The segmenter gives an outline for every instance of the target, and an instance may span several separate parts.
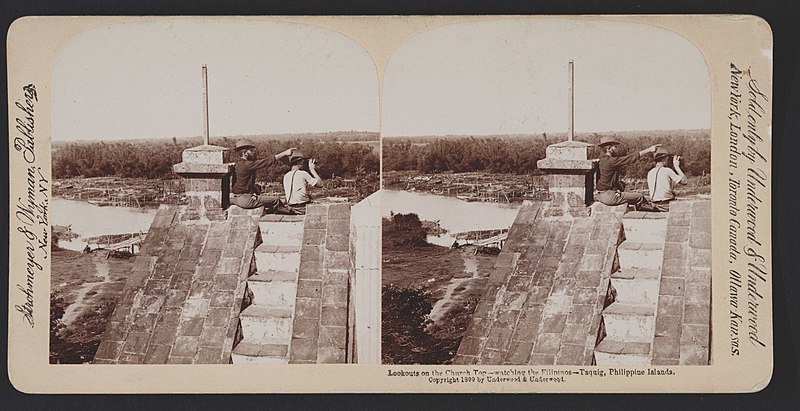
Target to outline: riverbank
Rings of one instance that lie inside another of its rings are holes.
[[[485,291],[488,279],[494,266],[496,256],[474,253],[474,247],[450,248],[430,244],[416,247],[396,240],[400,238],[404,239],[409,235],[384,229],[382,264],[383,298],[383,363],[406,364],[445,364],[451,362],[480,297]]]
[[[184,194],[183,180],[179,178],[169,179],[156,179],[126,178],[111,176],[102,177],[55,179],[53,185],[53,196],[64,199],[88,202],[100,206],[117,206],[156,209],[162,204],[188,204],[188,199]],[[324,186],[312,189],[310,193],[315,202],[333,202],[343,200],[353,202],[360,201],[377,190],[379,185],[379,176],[362,172],[355,178],[334,177],[323,181]],[[284,197],[282,182],[272,182],[258,181],[264,193],[279,197]]]
[[[425,174],[412,171],[384,171],[383,176],[383,187],[387,189],[423,192],[431,194],[457,198],[464,201],[475,202],[519,203],[525,200],[545,200],[548,194],[546,181],[544,175],[522,175],[478,172]]]
[[[132,268],[134,259],[106,259],[105,253],[101,252],[87,254],[69,250],[57,249],[52,252],[51,292],[50,363],[82,363],[91,361],[119,298],[126,279]]]
[[[383,188],[388,189],[425,193],[455,198],[469,202],[520,203],[525,200],[544,201],[549,200],[548,184],[545,175],[522,175],[478,172],[456,173],[449,172],[428,174],[411,171],[384,171],[383,176]],[[709,175],[690,176],[686,185],[675,186],[675,192],[678,197],[684,198],[710,194],[711,188],[711,180]],[[627,179],[627,191],[635,191],[649,196],[646,179]]]

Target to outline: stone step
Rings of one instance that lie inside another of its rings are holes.
[[[278,215],[270,214],[261,217],[259,224],[263,244],[272,245],[301,246],[303,240],[305,216],[285,215]]]
[[[262,206],[252,209],[244,209],[234,204],[230,204],[227,210],[228,215],[228,219],[232,219],[234,217],[246,216],[258,218],[264,213],[264,207]]]
[[[611,275],[611,283],[616,291],[616,296],[615,301],[622,303],[638,304],[645,305],[654,305],[657,303],[660,286],[660,270],[636,269],[627,269],[618,271]]]
[[[293,316],[293,308],[258,305],[254,304],[249,306],[241,312],[239,318],[242,330],[244,340],[251,343],[264,344],[288,344],[291,339]]]
[[[289,357],[289,346],[285,344],[261,344],[244,341],[241,341],[234,349],[231,354],[233,364],[287,364]]]
[[[640,218],[631,218],[635,215],[630,212],[623,216],[623,225],[626,237],[626,241],[641,243],[651,242],[654,243],[663,243],[666,237],[667,222],[667,218],[647,218],[646,215],[650,214],[667,217],[668,213],[643,213],[646,217]]]
[[[277,271],[297,272],[299,270],[301,246],[280,246],[265,244],[260,244],[255,251],[256,263],[258,271],[266,271],[270,270]]]
[[[606,336],[595,349],[594,354],[596,365],[601,366],[632,365],[651,365],[651,343],[647,342],[623,342],[614,340]]]
[[[619,245],[617,250],[619,258],[620,267],[623,269],[636,269],[661,270],[663,255],[663,241],[659,243],[645,242],[646,243],[634,242],[627,240]]]
[[[654,337],[655,323],[655,305],[628,304],[615,302],[603,310],[602,314],[607,337],[617,341],[632,342],[644,342],[651,343]]]
[[[297,290],[298,273],[289,271],[271,271],[256,272],[247,279],[247,287],[253,294],[252,303],[258,305],[268,305],[284,307],[293,307],[295,301]]]

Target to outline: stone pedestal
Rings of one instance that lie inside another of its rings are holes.
[[[210,145],[202,145],[184,150],[182,154],[182,162],[173,166],[174,171],[184,179],[185,193],[189,200],[189,209],[186,215],[186,219],[197,219],[220,220],[224,219],[224,210],[229,206],[230,179],[228,178],[232,171],[232,166],[225,162],[226,148]]]
[[[537,167],[548,175],[549,190],[551,198],[551,205],[546,215],[551,216],[571,215],[575,217],[588,216],[590,212],[588,207],[593,201],[595,161],[589,159],[588,150],[592,145],[587,143],[574,141],[567,141],[550,145],[546,148],[546,158],[537,161]]]

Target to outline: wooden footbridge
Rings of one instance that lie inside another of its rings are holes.
[[[139,232],[137,233],[119,234],[98,236],[85,239],[87,246],[92,245],[96,246],[95,251],[100,249],[109,251],[110,255],[112,252],[127,251],[132,254],[136,254],[136,248],[145,240],[147,233],[145,232]]]
[[[460,245],[472,245],[480,247],[493,247],[502,248],[503,245],[508,235],[508,229],[496,229],[492,230],[480,230],[456,233],[453,234],[453,237],[464,242]]]

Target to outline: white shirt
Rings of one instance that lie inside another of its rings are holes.
[[[285,174],[283,181],[284,189],[288,205],[289,204],[302,204],[310,201],[307,187],[317,185],[317,180],[304,170],[292,170]]]
[[[673,199],[675,198],[674,190],[674,185],[680,181],[680,176],[669,167],[656,166],[648,172],[647,178],[651,201],[661,201]]]

